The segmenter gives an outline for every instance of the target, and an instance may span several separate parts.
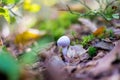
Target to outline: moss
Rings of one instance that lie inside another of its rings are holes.
[[[88,36],[84,36],[83,35],[81,44],[84,46],[85,46],[91,41],[94,39],[94,35],[90,35]]]
[[[88,53],[90,57],[94,57],[96,55],[97,49],[95,47],[91,46],[88,48]]]

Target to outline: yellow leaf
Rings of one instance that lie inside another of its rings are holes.
[[[18,44],[20,44],[24,45],[30,42],[31,41],[36,40],[41,37],[45,35],[47,33],[44,31],[40,31],[36,29],[29,29],[20,34],[16,35],[15,40],[14,40],[16,44],[20,45]]]
[[[30,9],[31,1],[32,0],[25,0],[23,6],[25,10],[29,10]]]
[[[31,4],[32,0],[24,0],[24,4]]]
[[[23,7],[24,9],[29,11],[32,12],[38,12],[41,8],[41,6],[37,4],[31,2],[31,0],[25,0],[24,3]]]
[[[36,4],[32,4],[29,11],[33,12],[37,12],[42,8],[40,6]]]
[[[106,27],[102,26],[100,27],[94,32],[93,33],[94,36],[99,36],[103,34],[105,30],[105,28]]]

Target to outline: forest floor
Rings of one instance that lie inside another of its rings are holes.
[[[98,28],[95,32],[91,33],[88,33],[91,31],[88,29],[82,28],[81,29],[79,25],[77,25],[76,29],[75,28],[76,25],[72,25],[74,26],[74,29],[72,28],[74,30],[76,30],[76,36],[72,37],[68,34],[65,35],[67,35],[71,38],[71,42],[74,42],[83,40],[82,37],[83,36],[87,35],[88,36],[92,34],[95,35],[95,38],[87,42],[86,42],[85,46],[81,47],[79,42],[77,43],[72,44],[72,46],[76,46],[75,48],[79,49],[77,51],[71,50],[69,45],[69,51],[67,56],[69,57],[69,61],[68,62],[64,60],[64,58],[60,49],[55,43],[52,43],[49,48],[45,49],[39,54],[40,60],[37,62],[36,69],[40,69],[44,80],[120,80],[120,41],[120,29],[115,27],[112,27],[106,28],[106,32],[102,31],[104,31],[102,27]],[[91,46],[95,48],[95,49],[91,50],[91,52],[87,49]],[[114,33],[110,33],[108,32],[111,28],[113,32]],[[71,57],[71,52],[73,55],[73,53],[76,54]],[[87,50],[85,52],[81,53],[83,50]],[[76,57],[77,52],[81,54],[79,55],[77,55]],[[103,37],[100,37],[100,35],[103,35]],[[38,66],[39,64],[39,68]]]

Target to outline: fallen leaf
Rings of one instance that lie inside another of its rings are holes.
[[[47,33],[44,31],[40,31],[36,29],[29,29],[20,34],[16,35],[14,42],[18,45],[20,44],[24,45],[33,40],[35,40],[41,37]]]
[[[82,55],[81,55],[80,59],[81,61],[89,59],[89,55],[90,54],[86,53]]]
[[[66,71],[70,74],[75,72],[77,68],[75,67],[77,66],[71,66],[67,65],[65,68]]]
[[[67,57],[72,58],[79,56],[87,52],[87,50],[86,50],[80,45],[76,45],[74,46],[70,46],[67,52]]]
[[[111,50],[113,49],[114,45],[111,43],[106,42],[102,41],[101,42],[97,42],[99,43],[94,44],[94,47],[101,49],[110,51]]]
[[[119,53],[120,55],[120,48],[119,50],[120,46],[120,41],[118,41],[115,46],[110,53],[109,53],[102,58],[98,60],[96,61],[98,61],[98,65],[94,68],[91,70],[94,74],[95,75],[99,74],[99,73],[108,69],[111,67],[111,63],[116,59],[116,54],[118,54]]]
[[[89,67],[93,67],[97,65],[97,62],[95,61],[91,61],[87,63],[86,66]]]
[[[105,53],[103,51],[99,51],[101,52],[97,53],[97,56],[94,57],[93,60],[96,60],[101,58],[104,57]]]
[[[103,34],[105,30],[105,28],[106,27],[102,26],[100,27],[95,31],[93,33],[94,36],[99,36]]]
[[[115,35],[120,36],[120,29],[114,29],[113,31]]]

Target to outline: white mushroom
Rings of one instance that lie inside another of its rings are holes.
[[[70,38],[66,36],[63,36],[59,38],[57,42],[57,45],[61,47],[62,47],[62,51],[64,58],[66,56],[68,47],[70,44]]]

